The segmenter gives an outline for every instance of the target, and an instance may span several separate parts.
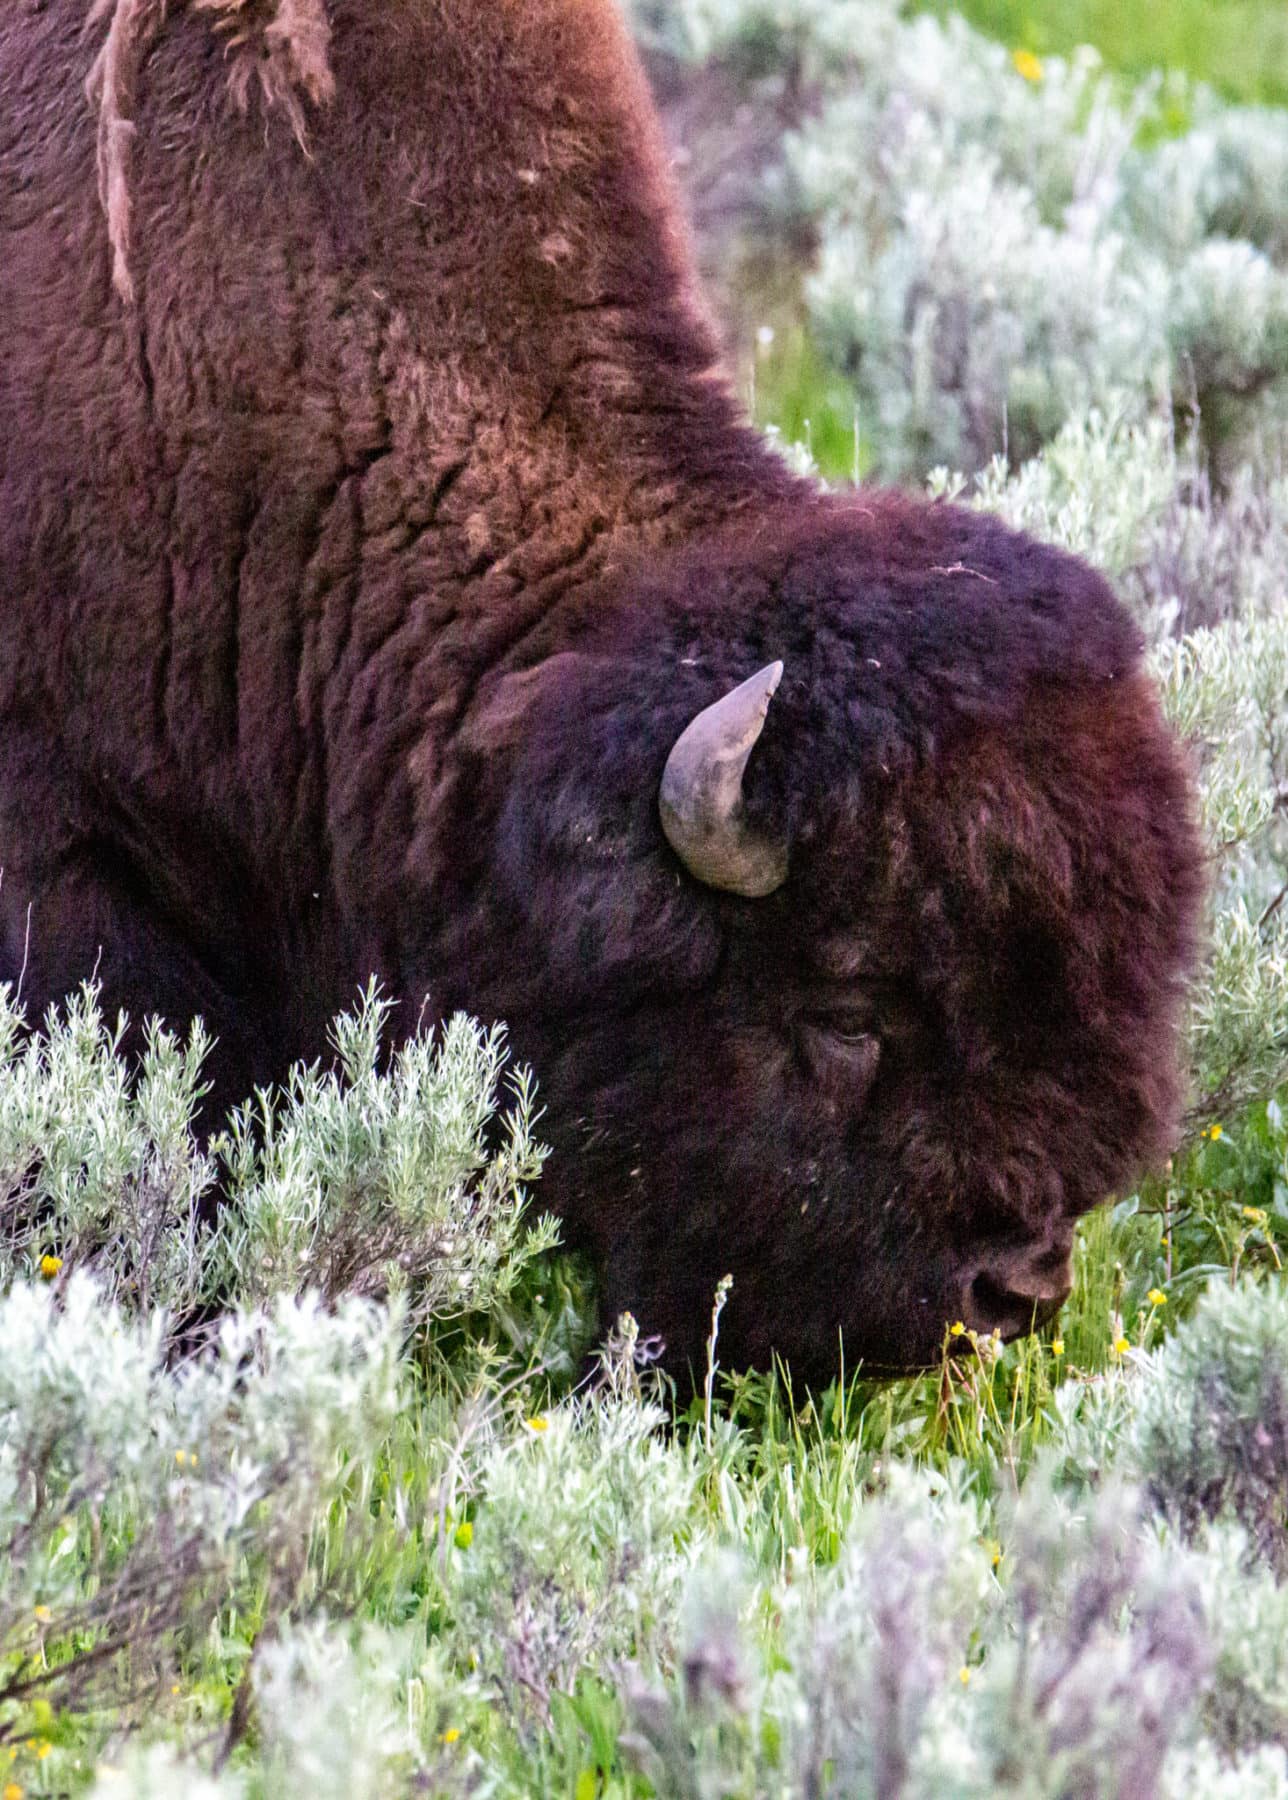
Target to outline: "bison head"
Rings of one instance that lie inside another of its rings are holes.
[[[544,1087],[555,1151],[542,1188],[604,1268],[607,1298],[696,1364],[719,1276],[736,1278],[722,1330],[724,1353],[754,1362],[782,1352],[797,1372],[819,1378],[845,1362],[897,1369],[933,1361],[950,1322],[1011,1337],[1048,1318],[1068,1291],[1074,1222],[1167,1148],[1180,1096],[1177,1016],[1203,882],[1186,773],[1140,666],[1136,634],[1111,593],[1087,568],[974,515],[889,500],[820,506],[781,534],[709,544],[589,601],[575,645],[500,680],[481,715],[496,813],[472,795],[469,854],[487,861],[488,924],[455,947],[459,966],[483,971]]]

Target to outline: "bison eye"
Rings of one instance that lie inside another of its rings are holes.
[[[875,1077],[880,1055],[879,1039],[856,1020],[820,1017],[798,1022],[795,1033],[799,1059],[808,1078],[836,1099],[855,1105],[864,1099]]]

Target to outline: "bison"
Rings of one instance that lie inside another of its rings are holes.
[[[875,491],[831,496],[793,475],[738,414],[695,283],[658,126],[629,38],[608,0],[171,0],[7,0],[0,31],[0,973],[41,1006],[96,968],[109,1004],[209,1024],[215,1109],[326,1049],[328,1023],[374,971],[413,1028],[423,1005],[503,1020],[542,1082],[552,1148],[542,1196],[600,1267],[606,1308],[630,1307],[680,1367],[700,1347],[717,1279],[735,1275],[721,1346],[744,1363],[781,1353],[803,1377],[825,1378],[838,1354],[889,1370],[933,1360],[948,1320],[1009,1337],[1046,1318],[1067,1292],[1073,1223],[1169,1145],[1182,1092],[1177,1024],[1204,885],[1189,775],[1143,670],[1137,632],[1103,579],[1079,562],[971,511]]]

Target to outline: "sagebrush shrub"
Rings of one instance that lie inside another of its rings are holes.
[[[235,1115],[224,1154],[229,1192],[209,1254],[217,1286],[255,1302],[274,1293],[316,1291],[329,1301],[351,1293],[400,1293],[414,1319],[439,1319],[487,1311],[510,1292],[532,1259],[557,1241],[554,1223],[524,1217],[527,1185],[538,1178],[545,1152],[532,1136],[536,1089],[526,1069],[510,1073],[511,1110],[500,1116],[498,1096],[506,1063],[504,1027],[484,1028],[462,1014],[409,1038],[385,1060],[384,1046],[392,1005],[370,986],[355,1012],[335,1021],[336,1069],[295,1066],[284,1095],[260,1094],[254,1107]]]
[[[1255,1552],[1280,1576],[1288,1575],[1288,1294],[1278,1282],[1232,1288],[1218,1283],[1205,1293],[1191,1320],[1153,1357],[1149,1380],[1142,1382],[1131,1439],[1131,1462],[1153,1505],[1190,1537],[1198,1534],[1207,1522],[1229,1517],[1241,1523]]]
[[[408,1324],[488,1312],[505,1302],[535,1258],[557,1241],[554,1223],[525,1216],[527,1185],[538,1178],[545,1151],[534,1139],[535,1089],[527,1070],[507,1071],[504,1032],[457,1015],[438,1031],[419,1031],[389,1055],[385,1048],[391,1005],[371,986],[334,1026],[335,1070],[297,1065],[285,1090],[252,1097],[206,1149],[194,1128],[208,1039],[198,1019],[184,1041],[160,1023],[150,1024],[136,1068],[118,1053],[125,1023],[108,1024],[91,984],[31,1031],[11,990],[0,985],[0,1279],[88,1271],[119,1300],[141,1314],[165,1307],[167,1331],[182,1331],[194,1309],[216,1305],[263,1305],[282,1295],[318,1294],[330,1304],[350,1295],[402,1295]],[[216,1215],[210,1229],[198,1223],[202,1206]],[[510,1087],[511,1107],[501,1113],[502,1081]]]
[[[1173,405],[1197,421],[1207,447],[1231,470],[1249,446],[1284,445],[1288,372],[1288,121],[1270,109],[1221,107],[1200,87],[1146,81],[1131,89],[1105,73],[1094,53],[1019,62],[957,17],[908,16],[893,0],[635,0],[643,35],[683,59],[714,59],[762,86],[773,77],[800,125],[784,134],[777,179],[756,228],[772,231],[789,195],[793,242],[812,230],[818,253],[804,283],[813,329],[836,365],[850,377],[878,473],[917,476],[939,460],[977,471],[1001,450],[1017,461],[1031,455],[1071,417],[1125,389]],[[1178,107],[1196,120],[1192,132],[1170,139],[1165,123]]]
[[[0,1604],[0,1739],[15,1696],[37,1692],[83,1707],[93,1698],[143,1696],[165,1679],[166,1663],[205,1629],[237,1581],[260,1588],[269,1614],[289,1604],[304,1569],[310,1528],[341,1488],[346,1460],[371,1456],[392,1422],[398,1392],[399,1317],[352,1299],[327,1314],[313,1301],[279,1300],[270,1312],[231,1312],[204,1353],[176,1367],[166,1362],[161,1314],[133,1320],[80,1272],[59,1288],[17,1284],[0,1301],[0,1556],[5,1576]]]
[[[468,1553],[456,1560],[453,1593],[458,1638],[513,1713],[546,1716],[554,1693],[571,1692],[580,1674],[609,1668],[615,1658],[661,1653],[671,1637],[681,1578],[689,1559],[683,1536],[697,1476],[693,1460],[658,1436],[663,1416],[656,1407],[631,1400],[571,1403],[525,1421],[515,1436],[492,1451],[478,1473],[478,1503]]]

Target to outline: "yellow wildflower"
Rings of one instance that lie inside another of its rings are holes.
[[[1019,74],[1028,82],[1036,84],[1042,81],[1044,73],[1042,62],[1033,52],[1025,49],[1017,49],[1013,55],[1013,64]]]
[[[1160,1289],[1156,1287],[1148,1291],[1147,1299],[1151,1306],[1157,1308],[1167,1305],[1167,1295]]]
[[[1065,1349],[1064,1339],[1058,1337],[1052,1340],[1051,1349],[1054,1356],[1059,1357],[1063,1356]]]
[[[955,1338],[962,1336],[965,1332],[965,1327],[963,1322],[959,1320],[953,1323],[949,1329],[949,1335]]]
[[[459,1728],[454,1727],[450,1727],[440,1734],[440,1740],[445,1746],[457,1742],[461,1735]]]
[[[41,1604],[37,1604],[33,1609],[33,1613],[36,1620],[40,1622],[47,1622],[52,1616],[51,1610],[47,1605]]]
[[[1255,1224],[1264,1224],[1268,1218],[1264,1209],[1251,1206],[1245,1206],[1241,1208],[1241,1213],[1244,1218]]]
[[[44,1760],[51,1752],[52,1748],[52,1744],[47,1740],[42,1739],[36,1744],[34,1753],[38,1760]]]
[[[1112,1347],[1114,1353],[1119,1356],[1126,1354],[1130,1347],[1129,1341],[1124,1335],[1119,1335],[1114,1341]]]
[[[473,1523],[467,1520],[458,1525],[454,1533],[454,1542],[457,1548],[467,1550],[472,1543],[473,1533]]]
[[[1218,1123],[1215,1123],[1204,1129],[1201,1135],[1208,1140],[1214,1142],[1220,1139],[1223,1135],[1223,1127]]]
[[[3,1788],[3,1800],[23,1800],[24,1789],[17,1783],[11,1781]]]
[[[968,1686],[971,1678],[971,1672],[968,1667],[964,1666],[959,1671],[959,1679],[963,1687]]]
[[[46,1281],[51,1281],[55,1279],[63,1267],[63,1258],[50,1254],[44,1254],[40,1260],[39,1269],[42,1278]]]
[[[527,1419],[525,1423],[530,1430],[537,1433],[545,1432],[548,1428],[549,1422],[546,1417],[538,1415]]]

